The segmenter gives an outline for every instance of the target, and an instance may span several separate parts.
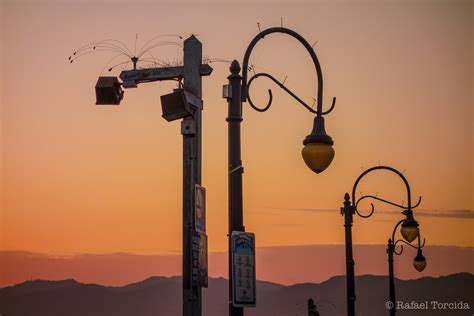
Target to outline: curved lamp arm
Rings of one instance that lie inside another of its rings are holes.
[[[403,209],[408,208],[406,209],[411,210],[415,208],[419,205],[421,201],[421,196],[415,206],[411,205],[411,192],[409,184],[407,180],[403,174],[397,170],[391,167],[387,166],[377,166],[370,168],[363,172],[357,179],[354,184],[352,192],[352,200],[353,206],[357,214],[362,217],[370,217],[375,210],[374,206],[371,202],[372,211],[367,215],[363,215],[356,209],[361,200],[368,198],[374,199]],[[390,201],[371,195],[362,196],[362,197],[356,200],[356,190],[359,183],[362,179],[364,177],[368,174],[377,170],[387,170],[394,173],[400,177],[404,183],[406,187],[407,193],[407,199],[408,203],[407,207],[399,204],[394,203]]]
[[[400,245],[400,251],[396,251],[396,247],[399,242],[402,242],[407,245],[415,249],[422,249],[425,245],[426,240],[423,237],[423,241],[420,245],[420,237],[418,237],[418,246],[415,246],[402,239],[398,239],[394,244],[393,248],[393,252],[397,255],[401,255],[403,252],[403,245]]]
[[[369,214],[365,215],[359,212],[358,209],[358,204],[363,200],[368,198],[377,200],[384,203],[404,209],[407,207],[384,199],[378,197],[373,195],[364,195],[357,200],[355,204],[355,211],[360,217],[367,218],[371,216],[374,212],[375,208],[372,202],[371,204],[371,208],[372,208]],[[417,203],[413,206],[411,208],[412,210],[419,206],[420,202],[421,204],[422,197],[420,196]]]
[[[259,112],[264,112],[269,109],[272,103],[273,99],[272,90],[268,88],[269,99],[266,106],[262,108],[257,107],[252,101],[249,93],[251,84],[253,80],[262,77],[266,77],[270,79],[289,94],[307,109],[314,114],[318,114],[318,112],[316,111],[302,100],[282,83],[271,75],[266,73],[258,73],[253,76],[249,79],[247,86],[247,90],[248,96],[247,94],[248,101],[251,107],[255,110]],[[328,110],[321,113],[323,116],[329,113],[333,110],[335,106],[336,99],[334,96],[331,106]]]
[[[272,27],[261,32],[253,39],[247,48],[244,57],[242,69],[242,90],[241,94],[243,102],[247,101],[247,97],[252,107],[258,111],[266,111],[271,105],[273,97],[270,89],[268,90],[269,94],[269,100],[267,104],[264,108],[257,108],[251,101],[248,92],[251,81],[261,76],[266,76],[272,80],[313,113],[320,115],[324,115],[331,112],[335,105],[335,98],[333,98],[333,102],[331,108],[324,112],[322,111],[323,91],[323,80],[321,67],[315,52],[309,43],[300,35],[294,31],[283,27]],[[248,64],[252,50],[259,40],[272,33],[281,33],[289,35],[296,39],[306,48],[312,59],[317,75],[317,108],[316,112],[282,84],[272,76],[267,74],[256,74],[248,81],[248,74],[249,68]]]

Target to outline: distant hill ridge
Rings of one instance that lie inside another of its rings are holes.
[[[127,315],[144,316],[179,316],[181,308],[181,276],[167,277],[154,276],[139,282],[120,287],[103,286],[94,284],[83,284],[71,279],[57,281],[35,280],[0,289],[0,315],[5,316],[53,316],[57,315],[80,316],[123,316]],[[289,286],[258,280],[258,299],[257,308],[247,309],[246,316],[262,316],[305,315],[306,300],[311,297],[316,300],[321,315],[345,315],[345,276],[336,276],[318,284],[304,283]],[[402,310],[399,315],[472,315],[474,311],[474,275],[467,273],[458,273],[442,277],[424,277],[413,280],[396,280],[397,299],[404,302],[463,302],[469,305],[470,310]],[[357,302],[357,309],[361,315],[376,316],[388,314],[384,304],[388,299],[388,276],[363,275],[356,278]],[[223,278],[209,278],[209,288],[203,290],[204,316],[221,316],[227,314],[227,280]]]

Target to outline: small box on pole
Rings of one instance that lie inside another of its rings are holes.
[[[163,111],[162,117],[168,121],[172,121],[190,116],[194,113],[197,108],[202,109],[202,100],[190,93],[182,89],[175,89],[172,93],[161,96],[162,113]]]
[[[106,77],[103,76],[99,77],[95,87],[96,97],[96,105],[119,105],[121,100],[123,99],[124,92],[121,88],[121,85],[117,77]]]

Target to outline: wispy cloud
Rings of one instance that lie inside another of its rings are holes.
[[[430,211],[426,210],[417,210],[416,212],[417,216],[427,216],[438,217],[459,218],[474,218],[474,211],[470,210],[458,210],[440,211],[434,210]]]
[[[417,217],[434,217],[455,218],[459,218],[474,219],[474,211],[470,210],[414,210]],[[328,209],[306,208],[268,208],[263,208],[269,211],[256,211],[253,213],[262,214],[268,214],[270,213],[275,214],[279,212],[289,211],[317,213],[318,212],[339,214],[341,210],[337,209]],[[391,210],[376,210],[377,214],[394,215],[399,215],[401,211]]]

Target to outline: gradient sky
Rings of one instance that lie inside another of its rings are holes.
[[[253,99],[261,104],[265,103],[267,86],[274,90],[274,106],[262,115],[245,106],[242,131],[244,174],[244,218],[247,231],[256,233],[258,246],[343,244],[343,220],[338,211],[345,195],[363,169],[384,163],[405,172],[415,197],[423,196],[418,219],[428,244],[473,247],[473,77],[473,1],[246,1],[221,3],[209,1],[15,1],[3,0],[0,5],[1,35],[1,175],[0,250],[21,250],[53,254],[128,252],[142,254],[177,254],[181,252],[181,138],[179,122],[168,123],[161,118],[160,95],[170,92],[175,85],[171,82],[147,84],[126,92],[120,107],[95,105],[94,85],[101,70],[112,55],[108,53],[91,54],[70,65],[66,57],[84,44],[109,38],[119,39],[133,49],[138,32],[138,48],[154,36],[163,34],[196,35],[203,43],[204,55],[215,58],[242,60],[246,46],[258,32],[257,21],[262,29],[283,23],[313,42],[323,69],[325,106],[336,96],[337,107],[326,119],[326,130],[334,138],[336,155],[332,164],[324,173],[317,175],[308,170],[301,157],[302,140],[311,130],[313,116],[278,88],[263,79],[251,87]],[[203,184],[207,190],[207,210],[209,245],[210,251],[225,251],[227,247],[227,104],[221,97],[221,86],[226,83],[228,63],[212,63],[215,72],[203,82]],[[251,60],[257,71],[268,71],[281,80],[288,76],[285,84],[310,103],[315,94],[316,78],[310,59],[303,47],[286,35],[271,35],[258,45]],[[384,244],[400,215],[381,205],[375,215],[367,220],[355,218],[354,244]],[[360,188],[365,193],[374,193],[400,203],[406,199],[402,182],[391,174],[382,171],[367,178]],[[153,50],[154,57],[171,60],[182,55],[180,47]]]

